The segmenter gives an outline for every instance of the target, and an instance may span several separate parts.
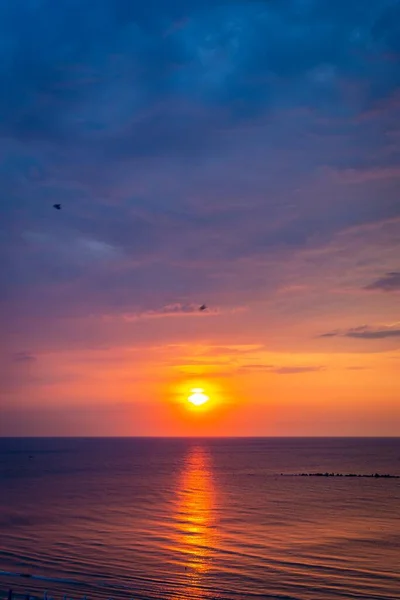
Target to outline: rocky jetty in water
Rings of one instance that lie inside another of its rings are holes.
[[[321,472],[314,473],[307,473],[289,474],[285,474],[281,473],[282,476],[287,475],[291,476],[312,477],[341,477],[364,478],[376,478],[395,479],[399,479],[400,475],[386,474],[381,474],[377,473],[373,474],[361,474],[349,473]]]

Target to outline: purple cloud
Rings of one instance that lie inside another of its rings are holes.
[[[392,292],[400,291],[400,271],[396,271],[394,272],[390,272],[381,277],[365,287],[366,290]]]
[[[400,329],[387,327],[381,328],[375,328],[364,325],[358,327],[345,330],[339,330],[322,334],[318,337],[324,338],[337,337],[344,337],[357,339],[372,340],[395,338],[400,337]]]
[[[27,352],[21,351],[13,354],[13,360],[17,363],[31,363],[36,361],[36,357],[32,354]]]
[[[383,339],[400,337],[400,329],[381,329],[371,330],[366,328],[364,329],[360,329],[348,330],[345,334],[346,337],[354,338],[359,339],[371,339],[369,340]]]

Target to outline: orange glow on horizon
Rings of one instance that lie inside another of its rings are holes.
[[[20,390],[10,388],[8,403],[4,407],[7,412],[0,426],[4,432],[27,436],[32,434],[32,415],[36,415],[34,435],[131,436],[137,435],[199,437],[205,436],[376,435],[398,435],[400,419],[398,366],[399,352],[328,353],[308,352],[275,352],[246,344],[225,347],[217,344],[188,344],[140,348],[114,348],[38,354],[37,359],[13,364],[13,376],[16,382],[17,374],[25,384]],[[199,388],[210,400],[197,405],[188,400]]]

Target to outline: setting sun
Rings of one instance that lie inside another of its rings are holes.
[[[204,390],[201,388],[194,388],[191,390],[191,394],[188,398],[188,401],[195,406],[200,406],[204,404],[209,401],[209,397],[205,394],[204,395]]]

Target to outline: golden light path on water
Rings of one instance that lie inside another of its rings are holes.
[[[207,573],[211,567],[213,548],[215,544],[215,492],[213,483],[211,457],[204,448],[197,446],[190,450],[185,460],[185,464],[177,494],[176,523],[177,523],[176,546],[179,553],[183,555],[183,562],[186,566],[185,576],[187,580],[183,594],[174,595],[174,600],[186,600],[190,598],[202,599],[207,595],[204,585]]]

